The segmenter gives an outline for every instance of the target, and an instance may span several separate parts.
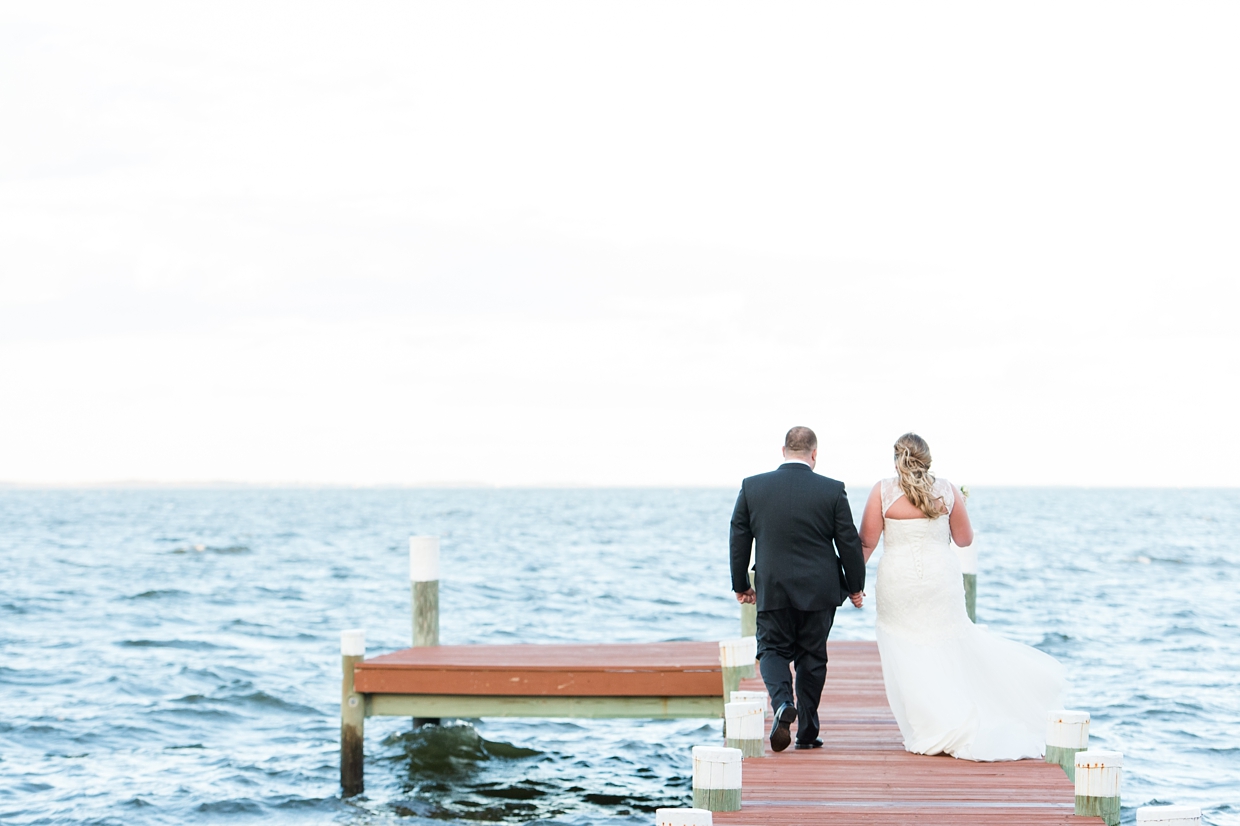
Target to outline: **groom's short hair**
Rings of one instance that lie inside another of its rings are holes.
[[[817,439],[815,434],[809,427],[796,426],[787,431],[784,448],[790,452],[801,453],[809,453],[817,448]]]

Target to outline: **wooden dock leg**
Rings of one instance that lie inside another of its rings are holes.
[[[1086,750],[1075,754],[1075,815],[1080,816],[1095,816],[1103,818],[1107,826],[1118,826],[1120,814],[1120,792],[1122,772],[1122,754],[1118,751]]]
[[[655,817],[656,826],[713,826],[712,814],[709,810],[694,808],[661,808],[656,810]]]
[[[746,701],[733,701],[725,705],[725,747],[740,749],[743,758],[756,757],[765,757],[764,739],[765,735],[765,697],[762,702]],[[732,692],[733,696],[741,692]]]
[[[738,811],[741,807],[741,765],[742,757],[740,749],[696,746],[692,749],[693,759],[692,779],[694,807],[716,812],[723,811]]]
[[[1136,821],[1139,826],[1146,824],[1150,826],[1201,826],[1201,811],[1199,807],[1189,806],[1150,806],[1138,808],[1136,815]]]
[[[439,646],[439,559],[440,555],[439,538],[432,536],[410,536],[410,573],[412,608],[412,643],[414,647]],[[413,718],[414,729],[426,724],[440,724],[440,718]]]
[[[1057,764],[1062,767],[1069,778],[1075,782],[1075,754],[1088,748],[1090,716],[1088,712],[1064,710],[1048,711],[1045,762]]]
[[[354,690],[354,666],[365,657],[365,634],[363,629],[345,630],[341,635],[342,676],[341,725],[341,755],[340,762],[342,795],[348,797],[364,792],[364,737],[365,697]]]

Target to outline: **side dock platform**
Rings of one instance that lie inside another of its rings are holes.
[[[723,717],[723,681],[717,642],[667,642],[651,644],[502,645],[446,646],[411,648],[359,662],[354,668],[354,690],[365,696],[366,716],[394,715],[424,718],[517,716],[522,717],[675,718],[691,717],[716,718]]]

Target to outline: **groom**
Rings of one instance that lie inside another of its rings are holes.
[[[818,708],[825,681],[827,661],[826,643],[837,608],[847,596],[858,609],[862,605],[865,571],[862,549],[843,483],[814,473],[818,441],[810,428],[794,427],[787,433],[783,450],[784,462],[778,469],[744,479],[731,521],[730,544],[732,586],[739,603],[756,603],[759,666],[776,714],[770,740],[773,751],[782,751],[790,744],[790,722],[798,720],[796,749],[820,748]],[[747,579],[752,544],[754,548],[756,592]],[[789,666],[796,668],[795,701]]]

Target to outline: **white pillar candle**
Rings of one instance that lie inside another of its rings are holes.
[[[655,826],[713,826],[712,814],[709,810],[697,808],[661,808],[656,810]]]
[[[1193,806],[1152,806],[1138,808],[1135,821],[1139,824],[1148,824],[1160,826],[1200,826],[1202,817],[1200,808]]]

